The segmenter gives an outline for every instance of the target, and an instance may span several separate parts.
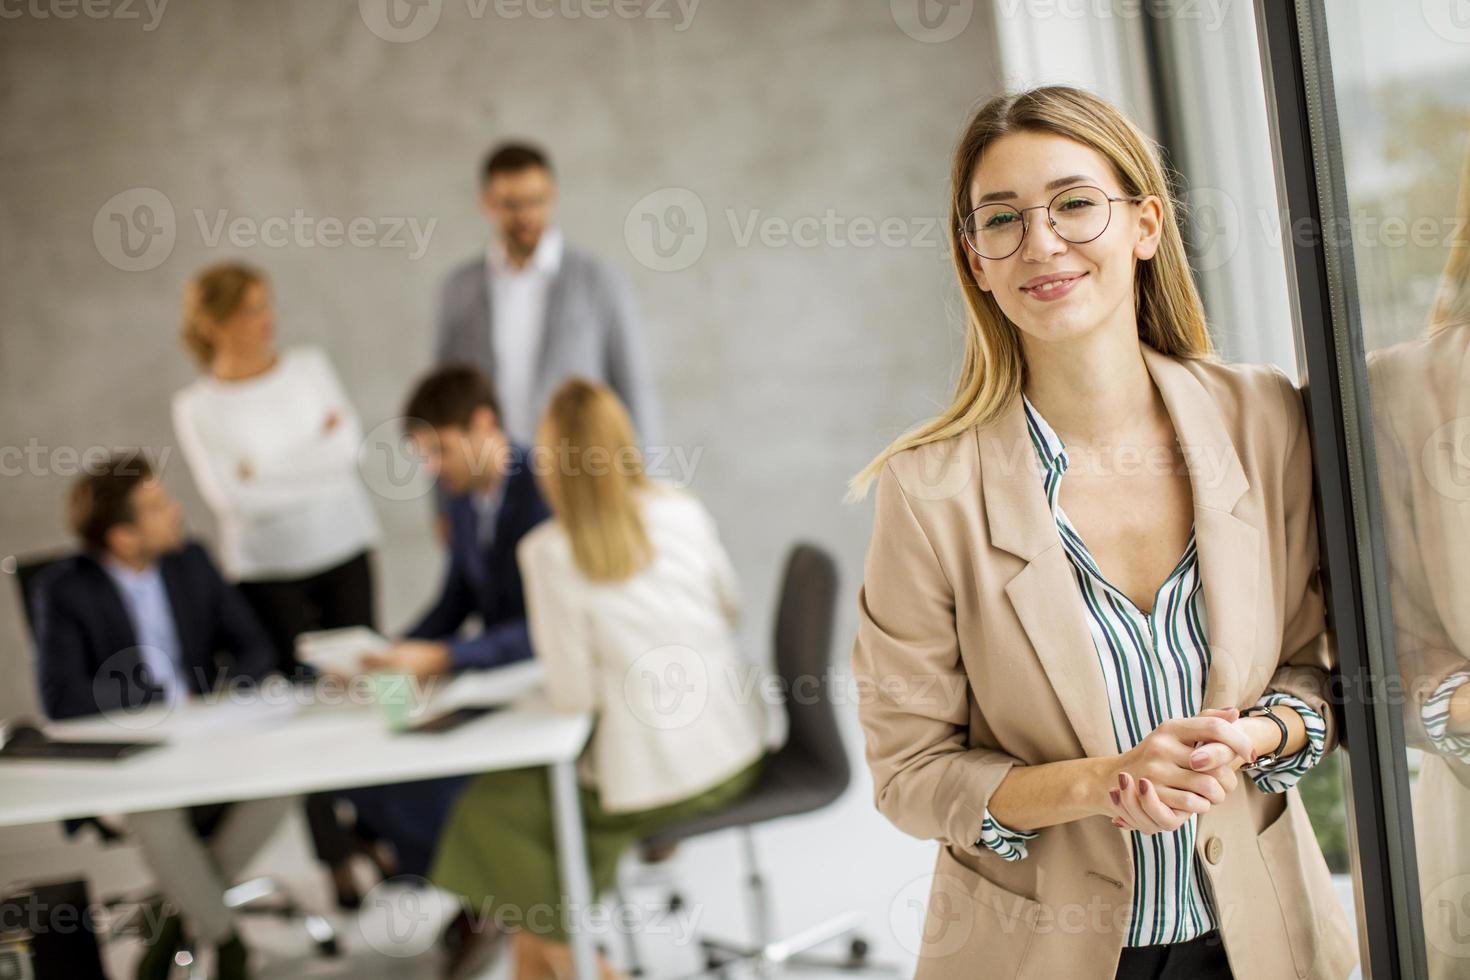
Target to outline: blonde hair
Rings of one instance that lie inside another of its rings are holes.
[[[622,402],[609,387],[581,378],[571,378],[558,387],[543,418],[538,436],[539,448],[557,461],[541,478],[542,490],[568,537],[576,565],[590,580],[617,581],[630,577],[652,560],[652,550],[639,508],[638,494],[649,486],[633,426]]]
[[[267,283],[265,275],[254,267],[238,262],[226,262],[207,267],[195,274],[186,287],[182,306],[181,327],[181,341],[187,352],[201,369],[208,370],[214,360],[216,348],[211,335],[212,330],[239,310],[250,287]]]
[[[1433,335],[1451,327],[1470,325],[1470,145],[1468,143],[1458,191],[1456,213],[1456,235],[1442,275],[1439,290],[1429,319],[1428,334]]]
[[[1140,340],[1163,353],[1183,358],[1212,358],[1214,354],[1201,301],[1190,271],[1177,218],[1178,206],[1173,197],[1156,143],[1141,131],[1115,105],[1087,91],[1069,86],[1045,86],[989,99],[970,119],[955,149],[952,162],[949,219],[950,250],[967,310],[963,362],[950,405],[939,415],[897,438],[849,482],[848,500],[861,500],[888,460],[897,453],[951,437],[971,427],[994,422],[1021,392],[1027,375],[1019,336],[991,294],[979,288],[968,260],[960,226],[971,211],[968,184],[985,150],[1002,136],[1020,132],[1048,133],[1066,137],[1093,149],[1111,162],[1124,196],[1157,195],[1163,206],[1162,236],[1154,257],[1135,265],[1135,304]]]

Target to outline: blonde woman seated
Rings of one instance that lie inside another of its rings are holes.
[[[575,378],[558,388],[541,423],[533,468],[554,516],[528,533],[517,547],[534,655],[545,664],[548,696],[558,710],[597,712],[594,733],[577,767],[593,891],[598,896],[613,884],[619,857],[658,828],[730,804],[754,787],[764,762],[765,715],[754,665],[743,661],[734,639],[737,599],[734,573],[708,511],[690,494],[645,476],[628,414],[616,395],[603,385]],[[494,924],[461,946],[452,974],[490,950],[502,930],[514,930],[518,979],[569,973],[568,912],[559,884],[546,770],[539,767],[481,775],[469,785],[452,810],[431,874],[434,883],[463,897],[468,910]],[[616,975],[604,960],[603,976]]]

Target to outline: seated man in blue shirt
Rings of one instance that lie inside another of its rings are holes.
[[[522,537],[550,514],[529,467],[529,449],[511,442],[500,427],[497,398],[489,381],[476,367],[452,364],[433,371],[417,385],[404,410],[408,434],[422,459],[449,495],[447,509],[450,529],[448,564],[438,600],[402,640],[364,662],[364,669],[399,672],[425,677],[506,664],[532,657],[516,548]],[[459,776],[347,791],[361,819],[394,844],[401,872],[425,876],[447,814],[468,778]],[[460,631],[472,617],[479,621],[467,634]]]
[[[85,550],[44,570],[36,583],[35,612],[38,686],[44,711],[55,720],[102,713],[115,718],[150,705],[179,703],[223,683],[249,684],[269,671],[275,660],[270,640],[241,596],[225,582],[202,546],[184,540],[179,508],[140,454],[123,454],[82,477],[72,489],[70,521]],[[139,978],[166,978],[183,933],[179,912],[186,916],[198,941],[216,947],[218,978],[247,977],[247,957],[222,894],[279,823],[291,801],[279,799],[131,815],[127,821],[172,909],[156,932],[138,970]]]

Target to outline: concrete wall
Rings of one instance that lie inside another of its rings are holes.
[[[571,238],[608,256],[635,280],[671,441],[700,456],[693,486],[715,513],[748,593],[747,648],[764,657],[779,564],[790,541],[811,538],[837,553],[843,574],[838,664],[845,668],[871,507],[841,505],[845,479],[898,431],[939,407],[947,393],[961,344],[942,229],[948,152],[969,107],[993,91],[997,75],[984,5],[956,5],[939,25],[922,26],[910,2],[715,0],[689,4],[430,0],[401,31],[384,18],[385,2],[250,0],[71,7],[63,0],[29,0],[0,22],[0,509],[0,558],[66,546],[61,501],[86,448],[143,445],[162,455],[168,486],[185,501],[190,527],[209,537],[214,525],[173,445],[168,396],[193,376],[175,337],[180,288],[199,265],[233,256],[261,265],[274,277],[284,342],[319,342],[331,353],[367,426],[394,417],[413,375],[428,365],[434,292],[445,271],[482,247],[488,231],[472,202],[479,156],[497,138],[530,135],[551,149],[561,178],[560,222]],[[423,501],[377,498],[387,538],[378,556],[384,627],[399,628],[434,592],[440,568]],[[34,708],[29,649],[14,593],[0,601],[0,716]],[[669,204],[683,205],[696,233],[668,262],[651,248],[641,214],[664,218]],[[363,219],[376,244],[331,246],[325,219]],[[402,219],[428,234],[423,246],[395,229]],[[238,230],[212,237],[221,215]],[[127,249],[114,215],[130,227]]]

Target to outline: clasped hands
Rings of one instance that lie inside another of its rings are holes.
[[[1237,768],[1256,761],[1256,749],[1244,728],[1237,724],[1239,708],[1207,709],[1192,717],[1166,720],[1116,760],[1117,786],[1108,790],[1113,826],[1149,834],[1173,832],[1186,823],[1193,814],[1201,814],[1223,801],[1238,785]]]

